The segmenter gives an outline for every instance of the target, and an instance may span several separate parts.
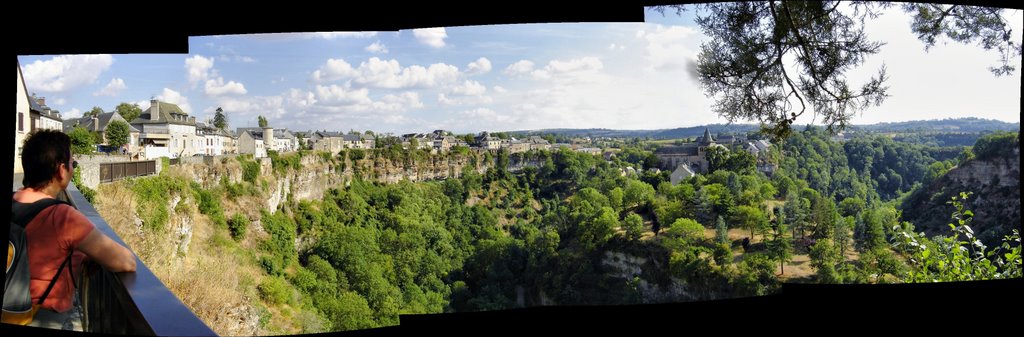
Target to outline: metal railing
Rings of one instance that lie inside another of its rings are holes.
[[[144,176],[156,173],[156,167],[157,163],[154,159],[147,161],[124,162],[114,163],[100,163],[100,182],[113,182],[128,177]]]
[[[136,255],[136,272],[113,273],[95,265],[87,267],[81,282],[82,305],[84,310],[83,327],[85,331],[112,334],[199,336],[217,336],[214,332],[172,293]],[[127,246],[72,183],[59,197],[70,202],[94,224],[95,228],[123,246]]]

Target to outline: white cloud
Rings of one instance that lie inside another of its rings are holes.
[[[318,32],[314,33],[305,33],[313,36],[311,37],[326,39],[330,40],[338,38],[367,38],[376,36],[378,32]]]
[[[477,60],[468,64],[466,73],[470,75],[474,75],[483,74],[489,72],[492,68],[491,62],[485,57],[482,57]]]
[[[445,46],[445,42],[444,40],[447,36],[445,28],[439,27],[435,28],[414,29],[413,34],[418,42],[436,48],[441,48]]]
[[[100,90],[93,93],[93,96],[108,96],[113,97],[119,95],[120,91],[126,88],[124,81],[120,78],[113,78],[105,87]]]
[[[224,80],[221,76],[215,79],[207,80],[205,84],[205,94],[212,96],[218,96],[230,94],[233,95],[240,95],[248,93],[243,84],[234,81],[230,81],[224,84]]]
[[[470,80],[466,80],[463,84],[457,85],[453,87],[451,92],[456,95],[473,96],[478,96],[484,94],[486,91],[486,87],[478,82]]]
[[[577,80],[583,77],[596,75],[603,68],[603,64],[597,57],[585,57],[577,59],[572,59],[567,61],[553,60],[548,63],[543,69],[538,69],[531,72],[532,78],[544,80],[555,78],[558,80]]]
[[[247,34],[242,36],[254,39],[269,41],[305,40],[312,39],[317,39],[332,40],[342,38],[367,38],[376,36],[378,32],[313,32],[311,33],[282,33],[260,34]]]
[[[330,81],[349,80],[348,84],[355,84],[361,86],[392,89],[419,88],[432,88],[454,82],[459,77],[459,71],[457,67],[441,63],[433,64],[427,67],[417,65],[403,67],[394,59],[385,61],[373,56],[367,61],[360,64],[358,68],[354,68],[344,60],[338,59],[331,59],[311,76],[313,81],[321,83]]]
[[[520,60],[508,66],[504,71],[505,75],[515,76],[529,73],[533,70],[534,66],[534,62],[527,60]]]
[[[441,63],[432,64],[428,67],[414,65],[403,69],[396,60],[383,61],[375,57],[361,63],[359,68],[360,76],[355,79],[354,83],[382,88],[396,89],[411,88],[432,88],[444,84],[454,82],[458,77],[459,72],[457,67]]]
[[[313,81],[322,83],[324,82],[357,76],[358,72],[348,63],[342,59],[328,59],[325,65],[321,67],[312,74]]]
[[[292,88],[286,92],[286,100],[289,105],[294,106],[303,107],[303,108],[312,106],[318,102],[314,93],[297,89]]]
[[[82,112],[83,113],[80,109],[76,108],[73,108],[68,111],[63,113],[63,118],[76,118],[82,116]]]
[[[109,69],[114,60],[112,56],[107,54],[99,55],[68,55],[56,56],[46,61],[38,60],[23,67],[23,74],[26,85],[30,91],[54,92],[67,92],[88,84],[94,83],[101,74]]]
[[[364,48],[366,51],[374,53],[388,53],[388,48],[379,41],[376,42]]]
[[[697,31],[691,28],[682,26],[672,26],[666,27],[661,25],[657,25],[654,32],[649,32],[642,34],[643,31],[638,32],[637,37],[645,39],[648,43],[646,48],[648,61],[650,68],[655,70],[678,69],[685,67],[685,63],[689,59],[695,58],[697,53],[694,48],[687,45],[688,42],[692,44],[699,43],[695,40],[691,41],[690,37],[699,35]]]
[[[161,94],[155,96],[155,98],[161,101],[178,105],[185,113],[193,114],[192,106],[189,103],[188,98],[184,96],[178,92],[168,88],[164,88]]]
[[[287,123],[292,122],[298,117],[286,112],[291,110],[285,108],[285,98],[278,96],[221,96],[216,99],[215,105],[210,107],[207,112],[212,115],[213,111],[216,107],[221,107],[228,115],[232,128],[252,126],[257,126],[257,116],[261,115],[268,119],[271,126],[276,128],[281,127],[286,127]]]
[[[373,106],[375,109],[387,111],[404,111],[410,108],[420,108],[424,106],[420,100],[418,94],[414,92],[405,92],[396,96],[391,94],[383,96],[379,102],[373,102]]]
[[[277,79],[272,79],[271,82],[273,84],[281,83],[285,81],[285,77],[281,76],[283,77],[275,78]]]
[[[482,119],[489,122],[502,123],[506,123],[512,121],[512,117],[505,115],[500,114],[488,108],[477,108],[475,109],[467,110],[459,112],[460,115],[471,118],[478,119]]]
[[[204,57],[201,55],[195,55],[185,59],[185,65],[188,81],[191,87],[195,88],[197,83],[208,80],[212,75],[215,76],[215,71],[213,71],[214,59]]]
[[[438,104],[450,106],[469,105],[489,104],[493,103],[493,99],[489,96],[485,95],[472,96],[450,97],[443,93],[438,93],[437,100]]]
[[[614,43],[613,43],[607,48],[610,50],[620,50],[620,51],[625,49],[625,46],[623,45],[618,45]]]
[[[507,91],[506,89],[500,86],[494,86],[493,89],[496,93],[506,93]]]
[[[437,100],[439,104],[448,105],[453,105],[457,103],[454,100],[450,99],[443,93],[439,93],[438,96]]]
[[[368,104],[372,102],[368,95],[369,91],[365,88],[354,90],[347,89],[337,85],[332,85],[328,86],[316,85],[315,90],[316,96],[318,101],[326,105],[345,106],[359,104]]]
[[[250,63],[255,63],[256,61],[254,58],[246,56],[238,55],[237,54],[233,55],[222,54],[217,56],[218,60],[226,62],[230,62],[235,61],[233,62]]]
[[[56,99],[52,99],[53,104],[58,105],[63,105],[66,103],[66,99],[64,98],[54,98]]]

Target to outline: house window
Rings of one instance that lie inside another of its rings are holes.
[[[18,131],[23,132],[24,130],[24,119],[23,121],[24,114],[23,112],[19,112],[18,115]]]

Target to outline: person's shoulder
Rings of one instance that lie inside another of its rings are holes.
[[[67,220],[76,221],[80,221],[89,222],[85,215],[76,208],[70,204],[66,203],[62,203],[52,206],[54,209],[54,213],[62,216],[60,217]]]

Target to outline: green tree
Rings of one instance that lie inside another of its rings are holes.
[[[103,109],[101,107],[95,106],[92,109],[84,113],[83,116],[94,117],[98,116],[100,114],[104,113]]]
[[[75,126],[68,134],[71,141],[72,151],[75,154],[92,154],[95,150],[94,139],[93,134],[81,126]]]
[[[632,179],[627,182],[626,187],[623,192],[623,196],[622,201],[625,208],[632,208],[652,201],[655,194],[654,188],[651,185],[641,181]]]
[[[260,115],[258,117],[258,124],[260,128],[263,128],[268,126],[268,121],[264,116]]]
[[[850,197],[852,198],[847,198],[841,201],[838,206],[838,211],[841,216],[855,216],[857,215],[866,208],[866,203],[863,199],[856,197]]]
[[[784,264],[792,260],[792,245],[791,238],[785,236],[787,229],[786,223],[775,223],[772,227],[771,238],[766,241],[767,251],[770,257],[778,261],[779,260],[781,273],[784,274]]]
[[[715,99],[713,110],[732,121],[740,119],[759,120],[774,138],[783,138],[789,135],[791,123],[811,109],[831,131],[841,130],[848,124],[851,117],[883,102],[888,96],[887,78],[884,66],[872,77],[857,88],[849,83],[847,73],[863,64],[868,56],[878,53],[883,43],[870,40],[864,30],[865,19],[876,18],[880,13],[876,10],[892,5],[854,2],[841,9],[839,1],[743,1],[685,6],[657,7],[662,12],[671,8],[678,13],[691,9],[696,9],[696,22],[709,38],[702,46],[696,65],[696,71],[705,93]],[[1021,56],[1021,44],[1012,40],[1009,25],[1000,9],[959,5],[919,4],[904,4],[902,9],[912,15],[911,30],[930,48],[942,35],[960,43],[977,43],[986,50],[996,49],[1000,55],[1001,66],[990,68],[995,75],[1006,75],[1014,71],[1011,61],[1014,55]],[[793,97],[799,103],[791,104]]]
[[[224,113],[222,108],[218,107],[215,112],[213,120],[213,125],[217,128],[223,130],[228,127],[228,118]]]
[[[883,211],[878,209],[866,211],[862,214],[862,220],[864,224],[864,235],[861,243],[862,251],[870,251],[885,247],[886,245],[886,237],[884,228],[887,224]]]
[[[138,104],[122,102],[115,107],[115,111],[123,117],[126,121],[131,122],[140,116],[142,112],[142,110]]]
[[[730,241],[728,237],[728,228],[723,218],[719,216],[716,223],[716,240],[720,243],[729,243]]]
[[[854,230],[855,220],[853,216],[841,217],[835,224],[834,239],[835,245],[839,250],[840,256],[845,257],[846,252],[851,246],[852,231]]]
[[[704,227],[695,220],[686,218],[680,218],[675,220],[669,228],[667,233],[671,236],[682,238],[690,242],[697,242],[704,238]]]
[[[616,213],[609,207],[602,207],[595,218],[589,221],[585,221],[581,223],[577,233],[583,251],[592,251],[607,241],[613,233],[614,228],[619,222]]]
[[[814,245],[810,248],[809,257],[810,255],[811,265],[816,271],[816,275],[818,283],[833,284],[842,283],[842,279],[836,267],[843,262],[842,255],[833,243],[831,239],[827,238],[816,241]]]
[[[751,239],[753,239],[755,234],[755,230],[762,230],[765,226],[767,222],[767,219],[764,213],[760,207],[756,207],[745,205],[741,205],[736,208],[733,216],[735,222],[741,225],[741,227],[749,230],[751,234]]]
[[[643,222],[642,217],[635,213],[631,213],[627,215],[623,222],[623,227],[626,233],[627,238],[634,241],[640,238],[642,234],[643,228]]]
[[[108,125],[106,131],[107,144],[115,148],[120,148],[129,142],[129,125],[123,121],[115,120]]]
[[[999,131],[980,137],[976,142],[973,148],[973,153],[980,159],[989,159],[1000,155],[1006,153],[1008,149],[1019,147],[1019,137],[1018,133],[1014,132]]]

